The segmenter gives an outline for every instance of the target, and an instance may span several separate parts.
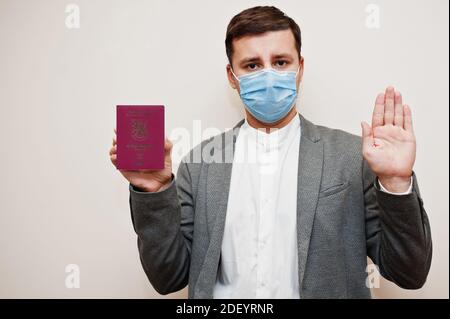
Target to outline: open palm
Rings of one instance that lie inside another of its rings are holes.
[[[365,159],[374,173],[378,176],[380,180],[391,178],[410,178],[415,160],[416,148],[416,140],[413,130],[411,110],[407,105],[403,105],[402,97],[400,93],[395,91],[394,87],[388,87],[385,93],[377,96],[372,119],[372,126],[362,121],[362,132],[363,142],[362,151]]]

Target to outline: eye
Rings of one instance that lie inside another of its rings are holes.
[[[258,65],[255,63],[251,63],[247,65],[247,69],[251,71],[253,71],[257,69]]]
[[[277,60],[275,63],[275,67],[280,68],[286,67],[288,63],[286,60]]]

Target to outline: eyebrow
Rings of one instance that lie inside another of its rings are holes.
[[[249,58],[245,58],[240,61],[239,64],[243,64],[251,62],[255,62],[260,61],[260,58],[258,57],[247,57]]]
[[[285,53],[281,53],[283,54],[277,54],[271,57],[277,59],[284,58],[293,59],[293,56],[291,54]]]
[[[242,59],[239,63],[240,65],[253,62],[257,62],[261,60],[259,57],[255,56],[256,57],[250,57]],[[291,54],[287,53],[279,53],[281,54],[276,54],[271,57],[273,59],[280,59],[282,58],[293,59],[293,57]]]

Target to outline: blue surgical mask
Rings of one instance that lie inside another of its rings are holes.
[[[230,70],[239,83],[240,89],[240,96],[247,110],[258,120],[265,123],[273,123],[278,121],[286,116],[295,104],[297,96],[297,91],[296,78],[300,68],[296,71],[277,71],[270,68],[237,77],[232,70]]]

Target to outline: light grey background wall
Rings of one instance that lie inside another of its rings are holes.
[[[377,93],[392,83],[402,92],[406,101],[412,108],[418,144],[418,153],[415,168],[433,231],[434,257],[428,281],[420,291],[404,291],[385,281],[373,293],[376,298],[448,298],[449,275],[448,120],[449,97],[448,0],[389,0],[216,1],[97,0],[51,1],[0,0],[0,140],[2,151],[0,161],[0,298],[46,298],[51,297],[160,298],[148,282],[140,266],[128,205],[128,184],[109,162],[108,152],[112,141],[116,104],[166,104],[166,135],[181,127],[193,132],[195,123],[201,123],[202,130],[211,127],[222,130],[233,126],[243,115],[239,98],[229,87],[226,81],[224,39],[226,27],[233,14],[256,4],[274,4],[298,21],[303,33],[305,68],[298,108],[305,117],[314,122],[360,134],[360,120],[369,120]],[[80,288],[67,289],[65,266],[76,263],[80,272]],[[66,5],[75,3],[80,11],[80,29],[66,27]],[[379,9],[379,29],[366,21],[373,11],[365,12],[374,3]],[[186,297],[185,290],[167,297]]]

